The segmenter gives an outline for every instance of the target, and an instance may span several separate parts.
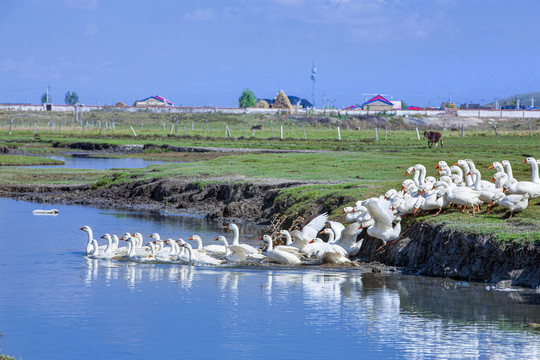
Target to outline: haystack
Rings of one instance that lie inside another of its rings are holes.
[[[266,109],[270,108],[270,107],[267,101],[263,100],[264,99],[259,99],[256,103],[254,107],[255,108],[261,108]]]
[[[292,110],[293,108],[288,98],[285,93],[281,90],[280,90],[272,107],[275,108],[284,109],[288,109]]]

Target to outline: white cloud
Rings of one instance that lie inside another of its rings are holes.
[[[63,0],[63,5],[68,8],[76,9],[89,10],[96,10],[100,8],[100,4],[98,0]]]
[[[186,20],[200,22],[200,21],[205,22],[214,21],[218,18],[217,11],[214,9],[208,8],[210,9],[204,9],[200,8],[193,11],[195,12],[188,13],[184,16]]]
[[[99,30],[98,26],[93,23],[87,23],[84,31],[86,35],[93,35],[98,33],[99,31]]]
[[[205,8],[200,8],[190,13],[185,14],[184,18],[189,21],[202,22],[211,22],[219,20],[227,20],[231,18],[232,14],[232,9],[230,8],[221,9]]]

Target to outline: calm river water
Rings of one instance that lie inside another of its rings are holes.
[[[457,281],[413,276],[376,274],[357,270],[309,266],[294,268],[270,267],[217,268],[91,260],[82,255],[87,235],[78,229],[84,225],[91,225],[96,239],[105,232],[120,234],[138,231],[147,237],[154,231],[166,236],[187,238],[196,232],[206,241],[220,234],[232,235],[219,224],[196,217],[162,216],[87,207],[37,204],[0,198],[0,353],[23,359],[338,359],[346,358],[361,359],[527,359],[540,358],[540,332],[524,325],[531,322],[540,323],[540,299],[538,293],[487,291],[484,284],[464,284]],[[257,243],[257,228],[243,227],[243,241]],[[56,216],[32,215],[35,208],[57,208],[61,212]]]
[[[162,164],[167,162],[159,161],[152,161],[139,158],[105,158],[87,157],[55,156],[51,156],[50,159],[52,159],[64,161],[65,165],[43,166],[38,167],[59,168],[65,167],[66,168],[89,169],[100,169],[123,168],[143,168],[153,164]]]

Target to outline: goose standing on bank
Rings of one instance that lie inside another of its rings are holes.
[[[505,208],[510,211],[508,219],[513,216],[514,212],[518,212],[522,211],[527,208],[530,197],[529,193],[522,194],[518,194],[506,195],[503,193],[497,193],[494,198],[497,203],[501,206]]]
[[[527,159],[523,161],[524,164],[528,164],[531,165],[532,169],[532,179],[531,181],[536,184],[540,184],[539,167],[537,160],[531,157],[528,157]]]

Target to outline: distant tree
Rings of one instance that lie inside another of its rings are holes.
[[[403,110],[407,109],[409,105],[404,101],[402,101],[401,105],[401,109]]]
[[[252,107],[256,104],[256,98],[252,90],[248,89],[244,89],[238,101],[239,101],[239,107],[243,108]]]
[[[65,95],[65,104],[70,105],[74,105],[78,103],[79,101],[79,97],[77,93],[73,91],[67,91]]]
[[[47,93],[43,93],[41,97],[41,103],[44,104],[47,102]]]

